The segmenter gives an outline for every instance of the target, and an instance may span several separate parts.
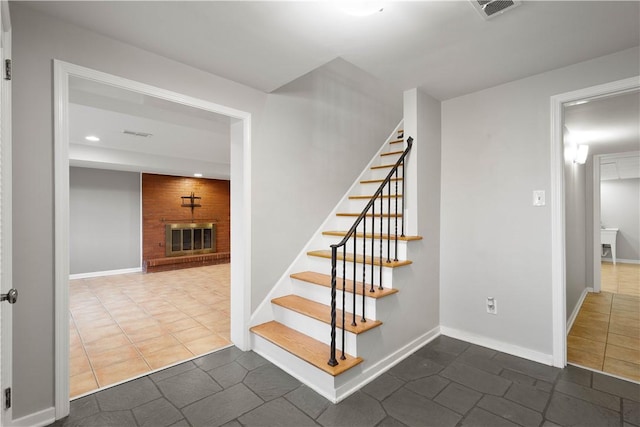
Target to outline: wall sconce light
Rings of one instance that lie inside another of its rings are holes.
[[[568,143],[565,147],[565,158],[569,161],[571,161],[576,164],[585,164],[588,156],[589,146],[582,144]]]
[[[581,164],[585,164],[588,156],[589,147],[590,146],[582,144],[578,144],[580,145],[577,145],[576,153],[574,159],[573,158],[574,163]]]
[[[571,161],[576,164],[585,164],[588,156],[589,146],[585,144],[578,144],[576,140],[577,136],[569,131],[565,126],[564,131],[565,129],[564,141],[565,139],[565,159]]]

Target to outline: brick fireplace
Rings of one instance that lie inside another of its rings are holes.
[[[146,272],[164,271],[199,266],[230,262],[230,182],[225,180],[169,176],[152,174],[142,174],[143,258],[143,266]],[[174,251],[167,247],[168,232],[176,237],[178,228],[181,241],[184,237],[185,251]],[[192,195],[200,197],[197,201],[199,206],[192,208],[184,203],[184,197]],[[211,231],[204,231],[209,226]]]

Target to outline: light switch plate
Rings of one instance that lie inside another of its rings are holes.
[[[537,190],[533,191],[533,206],[545,206],[546,202],[545,201],[545,191],[543,190]]]

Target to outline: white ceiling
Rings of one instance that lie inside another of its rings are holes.
[[[209,178],[229,179],[230,167],[230,119],[224,116],[107,85],[71,76],[69,86],[70,165],[74,166],[191,176],[195,172]],[[147,137],[134,136],[124,133],[124,130],[152,134]],[[92,142],[85,139],[89,135],[100,137],[100,141]]]
[[[635,46],[640,42],[640,3],[636,1],[527,1],[489,22],[481,18],[469,1],[389,1],[384,2],[384,11],[367,17],[356,17],[345,14],[339,7],[340,1],[177,1],[69,1],[24,2],[27,6],[104,35],[267,92],[271,91],[340,56],[366,71],[403,89],[418,87],[439,99],[446,99]]]
[[[589,145],[589,155],[602,154],[621,153],[640,150],[640,93],[636,91],[595,99],[583,104],[565,107],[564,114],[565,125],[571,135],[577,139],[576,143]]]
[[[491,20],[483,20],[469,1],[391,1],[384,2],[384,11],[363,18],[346,15],[337,1],[72,1],[68,2],[46,1],[22,2],[26,6],[104,35],[267,92],[272,91],[339,56],[400,89],[418,87],[439,99],[446,99],[636,46],[640,43],[640,1],[523,1],[521,5]],[[77,80],[72,88],[71,154],[75,165],[189,175],[201,171],[208,177],[229,178],[228,118],[107,87],[101,87]],[[591,153],[627,151],[638,144],[638,93],[595,101],[566,109],[566,124],[571,131],[601,136],[590,141]],[[121,134],[126,128],[155,134],[146,140]],[[105,134],[98,145],[83,140],[87,133]]]

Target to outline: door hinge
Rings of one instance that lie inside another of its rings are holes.
[[[12,401],[11,400],[11,388],[6,388],[5,391],[5,408],[3,409],[7,409],[11,408]]]
[[[5,75],[4,79],[7,80],[11,80],[11,59],[5,59]]]

